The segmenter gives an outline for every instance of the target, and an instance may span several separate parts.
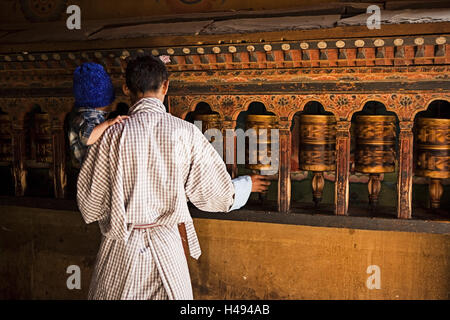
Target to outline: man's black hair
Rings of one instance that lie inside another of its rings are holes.
[[[130,91],[135,95],[139,93],[152,92],[156,92],[160,88],[164,81],[168,80],[168,72],[164,63],[158,58],[151,55],[142,55],[128,61],[126,71],[126,84]]]

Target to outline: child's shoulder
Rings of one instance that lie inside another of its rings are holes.
[[[90,110],[78,108],[74,108],[71,112],[70,118],[73,120],[74,119],[79,119],[88,118],[91,114]]]
[[[96,123],[98,124],[105,121],[107,116],[107,113],[99,110],[94,109],[90,109],[82,108],[78,110],[77,110],[74,118],[80,121],[92,123]]]
[[[69,122],[71,130],[75,131],[84,130],[89,127],[94,127],[103,122],[106,121],[106,117],[102,114],[97,112],[94,110],[81,109],[77,109],[72,111]]]

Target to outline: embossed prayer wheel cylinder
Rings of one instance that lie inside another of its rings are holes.
[[[356,126],[355,130],[356,140],[355,167],[355,171],[362,173],[380,173],[395,172],[395,166],[396,120],[395,116],[361,115],[356,117]]]
[[[424,177],[436,178],[441,179],[450,178],[450,119],[419,118],[417,124],[418,126],[417,130],[416,141],[417,159],[415,171],[416,175]]]
[[[8,162],[12,161],[12,140],[11,123],[7,114],[0,114],[0,161],[3,161]]]
[[[216,129],[221,131],[222,127],[222,124],[220,120],[220,115],[218,114],[198,114],[194,116],[194,122],[202,121],[201,122],[201,126],[202,128],[201,130],[204,134],[207,130],[212,129]],[[211,138],[209,142],[214,142],[216,138],[212,137]]]
[[[51,163],[53,155],[53,148],[51,131],[50,126],[50,120],[48,114],[34,114],[34,133],[36,152],[36,161],[44,163]]]
[[[415,170],[415,175],[430,178],[429,193],[430,191],[431,206],[438,209],[440,205],[440,199],[443,192],[443,188],[441,183],[441,179],[450,178],[450,119],[424,118],[419,118],[417,122],[416,148],[417,154],[417,158]]]
[[[313,200],[317,206],[322,198],[324,183],[323,171],[332,171],[336,169],[336,118],[332,115],[300,115],[300,134],[299,157],[299,168],[303,170],[313,171],[312,187],[313,191]]]
[[[334,116],[330,115],[300,115],[300,137],[299,160],[299,166],[301,170],[316,171],[332,171],[336,169],[336,121]]]
[[[275,129],[277,124],[277,117],[272,115],[248,115],[246,121],[246,131],[249,132],[249,129],[253,129],[254,136],[249,138],[245,145],[246,147],[246,168],[253,170],[256,172],[269,171],[273,169],[272,164],[274,158],[278,160],[279,154],[272,154],[271,146],[272,142],[271,129]],[[249,145],[253,140],[257,141],[257,148],[253,148],[250,151]],[[252,161],[252,159],[256,159],[256,161]],[[251,162],[257,162],[255,163],[249,163]],[[264,130],[266,130],[264,135]]]
[[[220,120],[220,115],[218,114],[198,114],[194,116],[194,121],[201,121],[202,123],[202,132],[204,132],[209,129],[216,129],[221,130],[222,128],[222,124]]]
[[[355,160],[355,171],[362,173],[366,173],[370,174],[368,185],[369,193],[369,202],[373,207],[378,201],[378,196],[381,189],[381,173],[395,172],[396,144],[396,117],[383,115],[361,115],[356,117],[355,138],[356,143]]]

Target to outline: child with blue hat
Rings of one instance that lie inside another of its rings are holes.
[[[70,118],[69,139],[71,151],[76,160],[81,164],[83,162],[87,148],[98,140],[107,128],[129,117],[120,115],[112,119],[108,119],[109,112],[108,111],[115,99],[114,88],[110,77],[101,65],[93,62],[87,62],[76,68],[73,78],[73,92],[75,99],[75,107]],[[166,64],[170,62],[170,57],[163,55],[158,58]]]
[[[108,74],[100,64],[89,62],[77,67],[74,73],[73,82],[73,92],[75,99],[75,106],[70,121],[69,136],[70,148],[76,160],[81,164],[84,158],[88,146],[94,144],[107,128],[128,117],[120,115],[113,119],[107,119],[109,114],[108,110],[115,99],[114,87]]]

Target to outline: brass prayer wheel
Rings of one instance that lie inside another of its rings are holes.
[[[378,201],[378,196],[381,188],[380,175],[382,173],[395,172],[396,142],[396,117],[383,115],[360,115],[356,117],[355,136],[356,147],[355,156],[355,171],[362,173],[366,173],[370,174],[368,185],[369,193],[369,202],[373,207]]]
[[[0,161],[12,161],[12,140],[11,123],[7,114],[0,114]]]
[[[362,173],[386,173],[395,171],[395,165],[396,121],[395,116],[361,115],[356,117],[356,131],[355,129],[356,138],[355,171]]]
[[[299,160],[299,166],[302,170],[315,171],[332,171],[336,169],[336,121],[334,116],[330,115],[300,115],[300,137]]]
[[[325,183],[323,175],[323,171],[332,171],[336,169],[336,118],[332,115],[300,115],[300,135],[299,158],[299,168],[303,170],[313,171],[312,187],[313,191],[313,200],[317,206],[321,200],[323,192],[323,188]]]
[[[48,114],[38,114],[38,113],[34,115],[34,130],[35,148],[36,161],[46,163],[52,163],[53,155],[53,150],[52,137],[50,125],[50,118]]]
[[[441,183],[441,179],[450,178],[450,119],[426,118],[419,118],[417,122],[416,148],[417,154],[417,158],[415,170],[416,175],[430,178],[429,190],[430,194],[432,208],[439,208],[440,204],[440,199],[443,192],[443,188]]]
[[[194,121],[201,121],[202,123],[202,132],[204,132],[208,130],[209,129],[216,129],[221,130],[221,126],[220,115],[218,114],[198,114],[194,116]]]
[[[253,129],[255,136],[253,137],[257,143],[257,147],[250,151],[249,148],[249,143],[252,143],[252,139],[250,136],[248,143],[246,143],[246,168],[259,172],[272,169],[272,166],[269,160],[272,155],[271,151],[271,129],[276,129],[277,117],[273,115],[248,115],[246,121],[246,130]],[[260,135],[265,128],[266,132],[266,135]],[[279,154],[275,154],[274,157],[278,158]],[[257,159],[254,161],[251,159]],[[257,163],[249,163],[253,162]]]
[[[218,114],[198,114],[194,116],[194,122],[197,121],[201,121],[201,126],[202,126],[201,130],[204,134],[207,130],[212,129],[216,129],[221,131],[222,127],[222,124],[220,120],[220,115]],[[211,138],[209,142],[214,142],[216,138],[212,137]]]

